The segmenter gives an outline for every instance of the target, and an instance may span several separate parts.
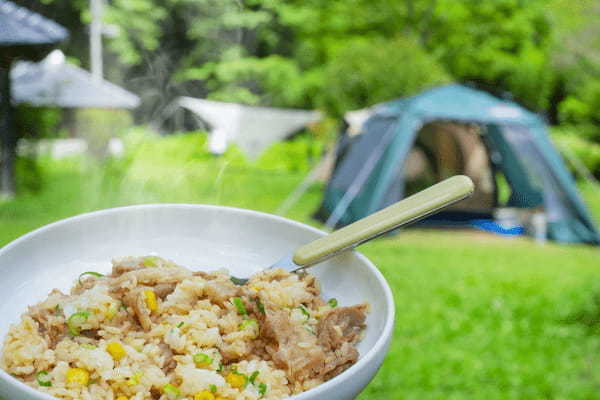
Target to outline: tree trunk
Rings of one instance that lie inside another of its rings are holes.
[[[11,101],[11,90],[10,71],[12,63],[12,59],[2,59],[0,62],[0,142],[1,146],[0,153],[0,196],[5,197],[13,197],[16,191],[15,178],[16,145],[17,141],[13,121],[14,116]]]

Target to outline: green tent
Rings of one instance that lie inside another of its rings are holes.
[[[428,90],[418,95],[381,104],[373,108],[372,114],[363,126],[361,134],[355,136],[343,135],[338,146],[336,163],[326,188],[323,203],[317,215],[331,226],[346,225],[385,207],[414,192],[451,175],[462,173],[473,177],[478,189],[472,199],[458,204],[445,212],[429,218],[426,222],[459,224],[497,217],[498,210],[516,210],[524,215],[543,213],[547,239],[563,242],[600,244],[600,237],[568,171],[550,140],[544,123],[539,117],[516,104],[461,85],[454,84]]]

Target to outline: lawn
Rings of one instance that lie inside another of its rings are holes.
[[[390,354],[376,378],[359,398],[363,400],[396,399],[600,399],[600,344],[600,253],[598,249],[584,246],[537,245],[529,241],[502,239],[474,232],[410,231],[366,244],[361,249],[381,270],[393,288],[397,309],[395,332]],[[203,137],[191,135],[137,142],[125,159],[106,162],[100,168],[96,162],[75,159],[43,162],[46,184],[38,195],[28,194],[0,205],[0,243],[4,244],[18,236],[45,223],[78,213],[101,208],[148,202],[187,202],[229,205],[274,212],[286,196],[303,179],[303,173],[279,169],[268,170],[249,167],[234,154],[216,159],[202,151]],[[313,224],[310,218],[320,199],[320,187],[317,183],[286,216]],[[583,190],[600,218],[600,195],[589,186]]]

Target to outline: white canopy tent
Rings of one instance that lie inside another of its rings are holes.
[[[67,62],[63,53],[59,50],[54,50],[44,59],[38,63],[22,61],[17,62],[11,71],[11,78],[13,89],[13,102],[17,104],[25,103],[37,106],[54,106],[68,108],[120,108],[133,109],[139,105],[140,101],[138,96],[106,80],[95,80],[89,72]]]
[[[247,106],[242,104],[222,102],[188,97],[179,97],[167,109],[163,115],[163,121],[176,112],[178,108],[187,109],[208,125],[210,132],[209,146],[211,151],[216,154],[222,154],[226,149],[229,143],[236,143],[246,155],[252,158],[256,157],[273,143],[283,140],[304,127],[321,119],[321,112],[313,111],[277,108]]]

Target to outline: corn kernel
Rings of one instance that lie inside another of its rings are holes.
[[[116,342],[112,342],[107,345],[106,349],[108,353],[112,356],[115,361],[120,361],[126,354],[124,347],[119,343]]]
[[[147,308],[152,312],[156,311],[158,308],[156,297],[156,296],[153,290],[148,290],[144,291],[145,300]]]
[[[125,396],[120,396],[115,399],[117,400],[130,400]]]
[[[118,311],[118,307],[116,303],[112,303],[109,307],[109,308],[104,314],[106,318],[110,321],[116,315]]]
[[[203,391],[196,393],[194,397],[194,400],[215,400],[215,397],[211,392],[207,390],[203,390]]]
[[[226,376],[226,380],[232,387],[237,388],[242,388],[245,386],[246,382],[246,378],[245,376],[241,374],[237,374],[233,372],[231,372]]]
[[[126,380],[126,384],[129,386],[134,386],[140,384],[140,379],[143,375],[143,372],[137,372],[130,378]]]
[[[87,386],[89,382],[90,375],[88,371],[84,369],[80,368],[70,368],[67,372],[67,382],[71,384],[75,384],[81,386]]]
[[[227,400],[229,399],[219,396],[218,396],[214,399],[217,400]]]

